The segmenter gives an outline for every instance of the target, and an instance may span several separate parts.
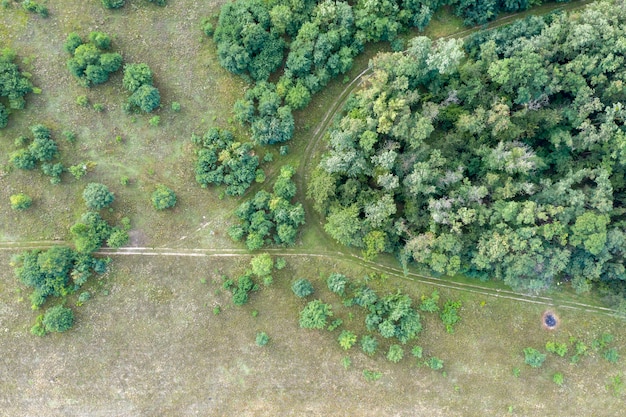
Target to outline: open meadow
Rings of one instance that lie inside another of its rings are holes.
[[[8,125],[0,133],[0,417],[57,416],[476,416],[622,416],[626,394],[626,320],[606,307],[596,295],[577,295],[569,289],[541,294],[517,294],[499,282],[481,282],[462,277],[441,279],[420,275],[416,269],[405,275],[392,255],[381,255],[373,262],[362,260],[356,248],[342,246],[325,233],[321,219],[306,196],[305,183],[322,156],[324,131],[375,53],[390,50],[389,44],[373,43],[354,62],[354,67],[314,96],[308,108],[294,112],[295,132],[287,155],[279,156],[279,145],[254,147],[261,160],[270,151],[274,156],[260,163],[267,181],[256,183],[241,197],[225,196],[222,187],[201,188],[195,179],[193,134],[201,135],[213,126],[232,129],[237,140],[247,141],[248,131],[233,120],[232,107],[248,88],[246,82],[219,66],[215,43],[202,32],[202,20],[217,13],[223,1],[171,0],[162,8],[143,0],[128,0],[120,10],[105,10],[98,0],[48,0],[49,18],[25,12],[15,0],[0,8],[0,47],[16,50],[18,63],[41,93],[26,96],[26,108],[12,113]],[[86,302],[73,293],[63,300],[75,313],[75,325],[70,331],[38,337],[29,332],[40,311],[31,310],[28,289],[14,276],[14,256],[23,250],[71,243],[70,228],[85,210],[82,193],[88,182],[105,183],[116,197],[111,207],[100,214],[113,225],[130,218],[129,243],[119,250],[103,249],[95,254],[113,259],[107,272],[90,279],[81,289],[91,295]],[[260,285],[244,306],[236,306],[224,281],[244,275],[254,254],[227,236],[237,205],[261,189],[269,189],[283,164],[295,166],[296,199],[304,204],[307,221],[292,248],[270,247],[266,252],[286,260],[286,268],[274,271],[271,285]],[[440,310],[446,301],[459,301],[460,321],[448,332],[437,312],[419,311],[423,328],[417,338],[402,346],[403,354],[396,364],[386,358],[393,342],[382,337],[376,353],[368,355],[361,349],[361,338],[371,333],[365,326],[366,312],[330,291],[326,280],[334,271],[345,275],[355,284],[366,284],[379,295],[407,293],[416,309],[436,291]],[[81,87],[65,66],[69,56],[62,46],[71,31],[86,37],[93,30],[111,35],[113,51],[121,53],[125,63],[147,63],[161,95],[161,107],[152,114],[128,114],[122,107],[129,94],[122,86],[122,71],[113,74],[107,83],[89,88]],[[65,172],[55,186],[40,170],[17,170],[8,159],[18,147],[14,139],[30,133],[30,125],[45,124],[60,147],[58,160],[66,167],[84,163],[91,168],[81,180]],[[316,298],[332,306],[336,328],[317,330],[300,328],[299,311]],[[463,30],[462,21],[447,8],[438,11],[424,34],[438,38]],[[172,209],[156,211],[149,197],[159,183],[176,191],[177,203]],[[314,293],[302,299],[295,296],[291,286],[297,278],[306,278],[313,284]],[[27,211],[12,210],[9,200],[15,193],[27,193],[34,201]],[[541,367],[525,364],[525,348],[533,348],[547,354]],[[560,320],[555,330],[542,328],[542,313],[552,311]],[[337,341],[343,331],[355,334],[359,340],[346,350]],[[546,343],[566,349],[559,354],[546,352]],[[66,140],[63,131],[75,133],[75,141]],[[81,96],[87,97],[88,106],[77,104]],[[265,333],[270,339],[259,343],[259,333]]]

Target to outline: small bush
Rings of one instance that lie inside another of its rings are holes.
[[[422,296],[422,302],[418,308],[422,311],[433,313],[439,311],[438,300],[439,302],[439,295],[437,290],[432,292],[431,297]]]
[[[440,317],[445,326],[448,333],[454,333],[454,326],[460,319],[458,312],[461,306],[461,302],[448,300],[444,305],[444,307],[440,314]]]
[[[340,334],[338,338],[338,341],[340,345],[344,350],[348,350],[355,344],[357,340],[357,335],[352,332],[345,330],[343,330]]]
[[[341,319],[336,319],[331,322],[331,323],[327,328],[327,330],[331,332],[333,331],[343,324],[343,320]]]
[[[291,288],[293,292],[297,297],[302,298],[306,297],[313,294],[314,290],[311,282],[304,278],[300,278],[293,283]]]
[[[103,184],[99,183],[89,183],[85,188],[83,192],[83,198],[87,207],[95,210],[99,210],[108,206],[114,201],[114,194],[110,192],[107,186]]]
[[[550,341],[546,343],[546,350],[547,352],[556,354],[561,357],[563,357],[567,354],[568,350],[567,346],[565,343],[561,343],[552,341]]]
[[[150,126],[154,127],[158,127],[160,123],[160,116],[153,116],[149,121]]]
[[[609,362],[614,364],[618,362],[619,360],[619,354],[616,348],[610,348],[603,352],[603,357]]]
[[[345,296],[345,291],[348,280],[346,276],[338,273],[333,273],[327,278],[327,283],[329,290],[341,296]]]
[[[163,210],[175,206],[177,199],[176,194],[172,190],[167,187],[163,185],[158,185],[156,189],[151,196],[151,200],[153,205],[155,209],[159,210]]]
[[[412,356],[417,357],[415,358],[421,359],[423,355],[423,348],[420,346],[414,346],[411,351]]]
[[[324,303],[320,300],[315,300],[308,303],[300,313],[299,323],[301,328],[316,329],[322,329],[326,327],[327,321],[328,318],[333,316],[332,306]]]
[[[352,363],[350,357],[346,356],[344,357],[343,357],[341,362],[343,367],[347,370],[351,365]]]
[[[404,352],[401,346],[396,344],[392,344],[394,345],[391,345],[388,352],[386,356],[389,361],[395,363],[399,362],[403,357],[404,356]]]
[[[562,386],[564,382],[564,378],[562,373],[555,373],[553,376],[553,381],[556,385],[561,386]]]
[[[42,324],[47,332],[62,332],[66,331],[72,327],[74,322],[74,315],[72,310],[61,305],[57,305],[48,309],[43,317]]]
[[[26,0],[22,2],[22,6],[24,10],[34,13],[38,14],[40,16],[45,18],[49,16],[49,12],[46,6],[44,5],[31,0]]]
[[[277,257],[275,261],[275,268],[278,270],[282,270],[286,265],[287,264],[285,259],[281,257]]]
[[[172,102],[171,107],[172,111],[176,112],[180,112],[181,108],[181,106],[179,102]]]
[[[101,0],[102,6],[108,9],[115,9],[120,8],[125,5],[125,0]]]
[[[78,96],[76,100],[76,104],[82,107],[89,107],[90,104],[88,99],[87,96],[81,95],[83,96]]]
[[[282,156],[288,155],[289,149],[288,145],[282,145],[279,149],[279,154]]]
[[[378,347],[378,342],[376,338],[370,335],[366,335],[361,338],[361,348],[363,352],[370,356],[374,354],[376,351]]]
[[[28,209],[32,204],[32,198],[24,193],[19,193],[11,196],[10,197],[11,208],[14,210],[20,211]]]
[[[378,380],[382,377],[382,373],[380,372],[367,370],[363,370],[363,375],[365,379],[369,382],[373,382]]]
[[[434,370],[438,370],[443,368],[444,364],[443,360],[440,359],[436,357],[430,357],[425,363],[428,367]]]
[[[533,368],[537,368],[541,367],[546,358],[547,355],[542,353],[535,349],[530,347],[528,347],[523,350],[525,358],[525,363]]]
[[[269,341],[269,337],[265,332],[261,332],[256,334],[256,342],[257,346],[261,347],[267,345],[267,344]]]

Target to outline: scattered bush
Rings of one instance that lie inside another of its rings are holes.
[[[547,352],[556,354],[561,357],[563,357],[567,354],[568,350],[568,348],[566,344],[552,341],[548,341],[546,344],[546,350]]]
[[[370,356],[374,354],[376,351],[378,347],[378,343],[377,339],[373,336],[369,335],[364,335],[361,339],[361,348],[363,352]]]
[[[603,357],[609,362],[614,364],[618,362],[619,360],[619,354],[616,348],[609,348],[603,352]]]
[[[424,295],[421,297],[422,301],[419,307],[420,310],[423,311],[433,313],[439,311],[438,300],[439,302],[439,295],[437,290],[434,290],[429,298]]]
[[[22,8],[27,11],[38,14],[40,16],[44,18],[45,18],[49,16],[49,12],[46,6],[40,3],[36,2],[32,0],[24,0],[22,3]]]
[[[443,368],[444,364],[443,360],[442,360],[437,357],[430,357],[425,363],[428,367],[434,370],[438,370]]]
[[[454,333],[454,326],[460,319],[458,312],[461,307],[461,302],[448,300],[444,305],[444,307],[440,314],[440,317],[445,326],[448,333]]]
[[[172,102],[171,107],[172,111],[176,112],[180,112],[181,108],[181,106],[179,102]]]
[[[67,62],[67,66],[71,74],[76,77],[83,86],[88,87],[106,82],[112,73],[116,72],[122,65],[123,59],[119,53],[108,52],[111,46],[111,41],[108,35],[102,32],[91,32],[88,37],[89,41],[85,42],[77,33],[70,33],[64,45],[64,49],[72,56]]]
[[[390,347],[388,352],[386,356],[389,361],[395,363],[399,362],[403,357],[404,353],[404,352],[401,346],[396,344],[392,344]]]
[[[338,338],[338,341],[340,345],[344,350],[348,350],[355,344],[357,340],[357,335],[352,332],[345,330],[343,330],[340,334]]]
[[[414,346],[411,351],[412,356],[417,357],[415,358],[421,359],[423,355],[423,348],[420,346]]]
[[[83,96],[78,96],[76,100],[76,104],[82,107],[89,107],[90,104],[88,99],[87,96],[81,95]]]
[[[346,285],[348,281],[346,276],[342,274],[338,273],[332,273],[327,280],[327,285],[330,291],[341,296],[345,296]]]
[[[14,210],[20,211],[28,209],[32,204],[32,198],[27,195],[23,193],[17,193],[19,194],[11,195],[10,198],[11,208]]]
[[[72,310],[61,305],[56,305],[56,306],[49,308],[46,312],[43,318],[42,323],[47,332],[63,332],[68,330],[74,325],[74,314]]]
[[[293,292],[297,297],[302,298],[306,297],[313,294],[314,290],[311,282],[304,278],[300,278],[293,283],[291,288]]]
[[[131,111],[137,108],[144,112],[149,113],[156,109],[160,104],[160,93],[153,85],[153,77],[151,69],[144,63],[138,64],[129,64],[124,67],[124,71],[123,86],[132,93],[127,102]]]
[[[363,375],[365,379],[369,382],[373,382],[378,380],[382,377],[382,373],[380,372],[367,370],[363,370]]]
[[[158,185],[153,193],[152,192],[151,199],[152,203],[155,209],[159,210],[163,210],[169,208],[174,207],[177,201],[176,195],[173,190],[163,185]]]
[[[316,329],[322,329],[326,327],[328,317],[333,317],[332,306],[324,303],[320,300],[315,300],[308,303],[300,313],[299,323],[301,328]]]
[[[228,289],[232,292],[233,300],[233,304],[239,306],[243,305],[247,303],[249,299],[249,293],[253,291],[258,291],[258,286],[254,282],[249,274],[241,275],[237,280],[237,284],[235,284],[233,280],[228,280],[224,283],[224,287]]]
[[[546,354],[544,354],[533,348],[528,347],[523,350],[525,358],[525,363],[533,368],[537,368],[541,367],[546,358]]]
[[[270,340],[268,335],[264,332],[258,332],[256,336],[256,342],[257,346],[261,347],[267,345],[267,344],[269,341]]]
[[[115,9],[120,8],[125,5],[125,0],[101,0],[103,7],[107,8],[108,9]]]
[[[556,385],[561,386],[562,386],[564,382],[564,378],[562,373],[555,373],[553,376],[553,381]]]
[[[99,210],[108,206],[113,203],[114,199],[114,194],[110,192],[107,186],[103,184],[99,183],[89,183],[85,188],[82,195],[86,205],[90,209]]]

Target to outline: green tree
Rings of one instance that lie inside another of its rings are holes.
[[[543,354],[537,350],[533,348],[527,347],[523,351],[525,358],[525,363],[534,368],[538,368],[541,367],[546,358],[546,354]]]
[[[47,332],[63,332],[68,330],[74,325],[74,314],[72,310],[61,305],[57,305],[46,310],[42,323]]]
[[[154,208],[158,210],[163,210],[169,208],[174,207],[177,201],[177,197],[173,190],[163,185],[158,185],[154,191],[151,196],[151,200]]]
[[[314,290],[311,282],[303,278],[301,278],[295,281],[294,281],[291,288],[293,292],[297,297],[302,298],[306,297],[313,294]]]
[[[348,280],[346,276],[342,274],[338,273],[331,273],[327,280],[327,285],[329,290],[341,296],[345,296],[346,287]]]
[[[332,307],[328,304],[323,303],[321,300],[310,301],[300,313],[299,323],[301,328],[316,329],[323,329],[326,327],[328,318],[333,316]]]
[[[396,344],[392,344],[394,345],[391,345],[388,352],[386,356],[389,361],[395,363],[399,362],[403,357],[404,353],[404,352],[401,346]]]
[[[343,330],[340,334],[338,338],[338,341],[340,345],[344,350],[348,350],[355,344],[357,340],[357,335],[352,332],[345,330]]]
[[[256,336],[256,342],[257,346],[261,347],[267,345],[270,339],[268,335],[264,332],[258,332]]]
[[[28,209],[32,203],[32,198],[27,195],[23,193],[19,193],[10,196],[11,209],[21,211]]]
[[[361,347],[363,351],[363,352],[369,355],[373,355],[376,351],[378,347],[378,343],[377,339],[373,336],[369,335],[364,335],[361,339]]]
[[[114,199],[113,193],[111,193],[106,185],[99,183],[89,183],[85,188],[82,195],[86,205],[89,209],[99,210],[108,206],[113,203]]]
[[[142,85],[153,86],[153,75],[151,70],[146,63],[140,63],[138,64],[128,64],[124,66],[124,75],[122,83],[125,88],[132,93],[136,92]]]
[[[151,85],[142,85],[136,90],[133,93],[128,99],[128,103],[132,106],[136,107],[147,113],[151,112],[160,106],[160,94],[158,90]]]

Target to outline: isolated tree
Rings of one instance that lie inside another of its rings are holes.
[[[18,211],[26,210],[31,206],[32,202],[32,198],[27,195],[23,193],[19,193],[10,196],[11,208]]]
[[[361,348],[363,352],[369,355],[373,355],[376,351],[378,347],[378,342],[376,338],[370,335],[364,335],[361,339]]]
[[[86,205],[89,209],[99,210],[108,206],[114,201],[114,194],[110,192],[107,186],[103,184],[99,183],[89,183],[85,188],[82,195]]]
[[[323,303],[321,300],[315,300],[308,303],[300,313],[299,323],[301,328],[316,329],[322,329],[326,327],[328,318],[333,316],[332,307],[328,304]]]
[[[176,195],[174,191],[164,185],[158,185],[153,193],[152,192],[151,199],[152,203],[155,209],[159,210],[163,210],[169,208],[174,207],[177,201]]]
[[[293,292],[297,297],[302,298],[306,297],[313,294],[314,290],[312,285],[310,281],[301,277],[300,279],[294,281],[291,287]]]
[[[61,305],[57,305],[50,308],[45,313],[42,324],[47,332],[63,332],[68,330],[74,325],[74,314],[72,310]]]
[[[136,107],[146,113],[150,113],[151,112],[160,106],[160,95],[159,90],[151,85],[144,84],[139,87],[128,99],[128,103],[132,106]]]

